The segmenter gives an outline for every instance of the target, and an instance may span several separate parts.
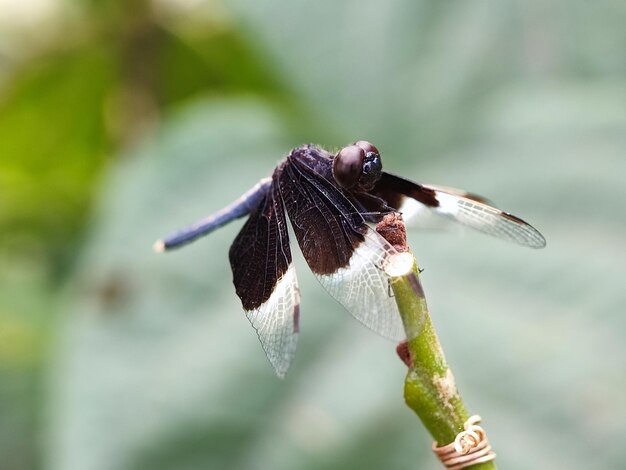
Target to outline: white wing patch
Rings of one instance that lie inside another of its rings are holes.
[[[296,351],[299,325],[299,309],[300,295],[294,266],[291,264],[286,272],[278,281],[269,299],[256,309],[246,312],[248,318],[257,333],[263,348],[270,363],[279,377],[284,377],[291,363]]]
[[[392,295],[389,276],[384,271],[388,257],[397,255],[397,251],[376,232],[369,228],[364,241],[360,243],[352,255],[348,266],[340,269],[332,274],[316,276],[323,287],[357,319],[364,325],[383,336],[398,341],[403,340],[405,336],[403,325],[395,300]]]
[[[402,199],[402,203],[398,210],[402,215],[404,221],[407,226],[418,227],[422,229],[427,229],[438,230],[450,228],[451,221],[434,212],[433,209],[407,196]]]

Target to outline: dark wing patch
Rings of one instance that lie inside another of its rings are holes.
[[[433,208],[437,207],[439,203],[436,197],[435,191],[413,182],[383,171],[383,175],[373,190],[373,194],[380,197],[386,201],[388,205],[399,211],[406,197],[409,197],[428,207]]]
[[[291,255],[284,206],[274,181],[266,195],[251,215],[231,246],[229,255],[236,291],[241,300],[247,316],[257,333],[267,357],[279,376],[284,376],[293,358],[296,349],[299,317],[299,292]]]
[[[382,335],[397,340],[404,338],[404,331],[395,300],[389,293],[389,276],[384,272],[385,262],[396,253],[395,249],[367,225],[355,204],[338,188],[331,182],[300,161],[289,160],[280,179],[281,192],[295,234],[306,261],[322,286],[356,318],[365,325]]]
[[[252,213],[232,244],[229,252],[229,256],[236,293],[240,298],[245,310],[253,310],[268,300],[277,282],[286,272],[292,260],[289,244],[284,208],[280,199],[275,197],[276,189],[273,182],[267,193]]]
[[[305,259],[315,274],[330,274],[348,265],[354,249],[363,239],[363,233],[366,226],[363,218],[357,208],[328,182],[297,160],[288,160],[280,179],[280,191],[295,234]]]

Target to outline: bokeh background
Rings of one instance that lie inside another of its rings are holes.
[[[440,468],[429,450],[430,438],[402,400],[404,369],[391,344],[355,323],[317,284],[300,257],[296,259],[302,291],[302,326],[297,357],[286,380],[275,378],[233,290],[226,252],[241,223],[236,223],[179,252],[158,256],[150,250],[154,239],[224,206],[265,175],[290,148],[311,141],[333,149],[358,139],[369,139],[381,149],[386,168],[419,181],[459,187],[483,194],[537,226],[549,240],[546,250],[532,251],[469,232],[412,231],[409,239],[419,260],[432,315],[461,392],[472,412],[481,413],[502,469],[625,468],[626,404],[626,269],[626,6],[622,0],[583,1],[291,0],[0,0],[0,466],[1,470],[285,469]]]

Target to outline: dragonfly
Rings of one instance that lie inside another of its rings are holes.
[[[182,247],[238,218],[248,217],[228,251],[235,289],[248,319],[255,330],[267,357],[278,376],[284,377],[295,355],[300,323],[300,292],[293,262],[289,234],[293,234],[309,267],[322,286],[360,322],[381,335],[397,341],[403,340],[405,335],[398,308],[389,288],[390,274],[385,265],[398,252],[371,227],[389,213],[401,213],[407,224],[427,213],[450,220],[480,232],[530,248],[542,248],[547,244],[540,232],[523,220],[489,204],[485,198],[454,188],[416,183],[383,170],[380,152],[371,142],[357,141],[333,154],[316,145],[303,145],[292,150],[275,168],[271,176],[263,179],[232,203],[215,213],[156,242],[155,251],[167,251]]]

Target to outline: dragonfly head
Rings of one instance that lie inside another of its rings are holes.
[[[382,162],[378,149],[372,144],[366,141],[357,141],[355,144],[342,148],[335,157],[333,163],[333,175],[337,183],[342,187],[346,189],[354,189],[364,191],[371,191],[382,175]]]

